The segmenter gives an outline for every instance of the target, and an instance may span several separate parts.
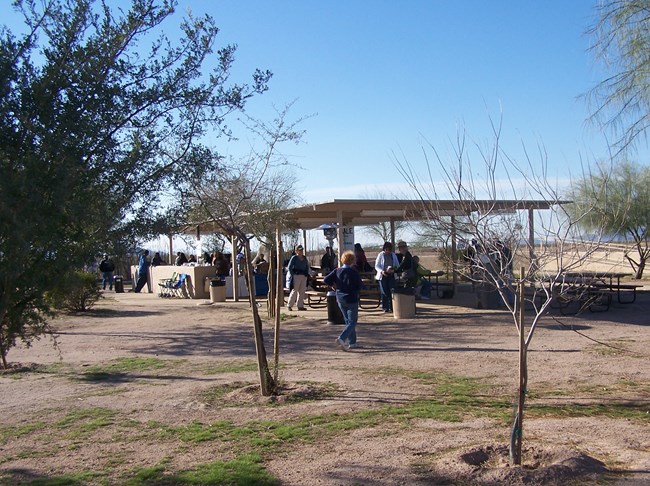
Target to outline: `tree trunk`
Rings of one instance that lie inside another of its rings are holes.
[[[252,313],[254,328],[254,335],[260,382],[260,388],[262,396],[271,396],[276,390],[276,384],[269,370],[263,336],[262,323],[254,293],[253,276],[251,261],[250,243],[246,237],[240,239],[244,246],[244,251],[246,266],[246,277],[248,281],[250,308]]]
[[[276,269],[276,292],[273,297],[274,315],[274,321],[275,325],[274,330],[274,363],[273,367],[274,371],[274,378],[277,384],[279,372],[279,356],[280,348],[279,344],[280,336],[281,310],[284,301],[283,268],[283,249],[280,231],[278,227],[276,242],[276,256],[277,260]]]
[[[646,262],[647,261],[643,258],[642,258],[639,263],[635,276],[636,279],[642,279]]]
[[[517,412],[512,426],[509,453],[512,465],[521,465],[523,426],[523,414],[525,402],[525,396],[527,388],[527,352],[525,338],[525,330],[524,326],[525,322],[524,313],[524,285],[525,269],[521,268],[521,277],[518,286],[518,290],[519,312],[518,316],[519,342],[519,384],[517,406]]]

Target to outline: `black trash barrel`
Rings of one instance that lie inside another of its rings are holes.
[[[328,324],[344,324],[344,319],[336,299],[336,291],[328,291],[327,296],[327,304]]]
[[[123,277],[121,276],[114,276],[114,288],[116,293],[124,293],[124,288]]]

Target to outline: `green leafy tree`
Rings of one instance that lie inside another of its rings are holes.
[[[650,255],[650,236],[647,229],[650,224],[650,168],[629,162],[624,162],[610,168],[603,164],[599,165],[595,172],[586,174],[583,178],[575,182],[570,197],[575,203],[569,208],[574,216],[583,215],[579,220],[580,226],[589,231],[600,231],[601,229],[613,236],[618,235],[633,243],[633,247],[625,251],[625,257],[635,273],[635,278],[641,279]]]
[[[47,331],[45,291],[55,288],[58,276],[91,261],[98,248],[107,248],[126,233],[145,234],[162,213],[161,195],[185,188],[189,182],[220,166],[213,149],[202,145],[206,134],[229,135],[223,119],[231,112],[243,109],[250,96],[266,91],[270,72],[255,71],[251,84],[234,84],[228,80],[235,53],[234,45],[213,50],[218,30],[211,16],[183,19],[179,40],[175,45],[162,33],[176,5],[173,0],[133,0],[128,11],[112,10],[107,2],[97,3],[90,0],[15,0],[12,5],[23,15],[25,29],[17,34],[5,26],[0,29],[0,352],[3,367],[7,367],[6,355],[18,338],[31,339]]]
[[[593,105],[593,119],[612,129],[616,135],[616,145],[622,150],[632,145],[644,136],[650,121],[650,0],[603,0],[598,7],[598,21],[590,31],[594,38],[593,51],[605,67],[607,75],[589,94],[589,98]]]

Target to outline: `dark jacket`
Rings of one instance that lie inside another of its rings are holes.
[[[416,274],[412,256],[410,252],[406,251],[399,265],[395,270],[396,273],[401,274],[406,286],[411,287],[415,286],[416,278]]]
[[[359,302],[359,294],[363,284],[358,271],[354,268],[348,265],[343,266],[329,273],[324,279],[325,284],[335,288],[337,300],[346,303],[351,304]]]

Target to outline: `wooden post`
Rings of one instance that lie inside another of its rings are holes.
[[[514,465],[521,465],[523,426],[523,413],[526,390],[526,375],[527,377],[526,362],[525,333],[524,318],[524,300],[525,268],[521,267],[520,271],[519,292],[519,390],[517,414],[516,448],[515,452]]]
[[[279,345],[280,335],[281,309],[284,302],[283,264],[283,248],[281,238],[281,233],[279,227],[276,230],[276,274],[275,294],[274,339],[274,378],[276,385],[278,381],[279,365]]]
[[[528,217],[529,239],[529,256],[531,264],[531,268],[534,273],[538,268],[536,254],[535,255],[534,238],[535,233],[534,230],[534,213],[532,208],[528,208]]]
[[[452,276],[452,280],[454,291],[456,291],[456,287],[458,283],[457,258],[457,248],[456,221],[454,216],[452,214],[451,219],[451,255],[452,263],[451,261]]]
[[[239,292],[238,285],[239,279],[238,270],[236,262],[237,241],[236,236],[232,235],[231,238],[232,251],[231,260],[233,295],[233,300],[237,303],[239,300]]]

